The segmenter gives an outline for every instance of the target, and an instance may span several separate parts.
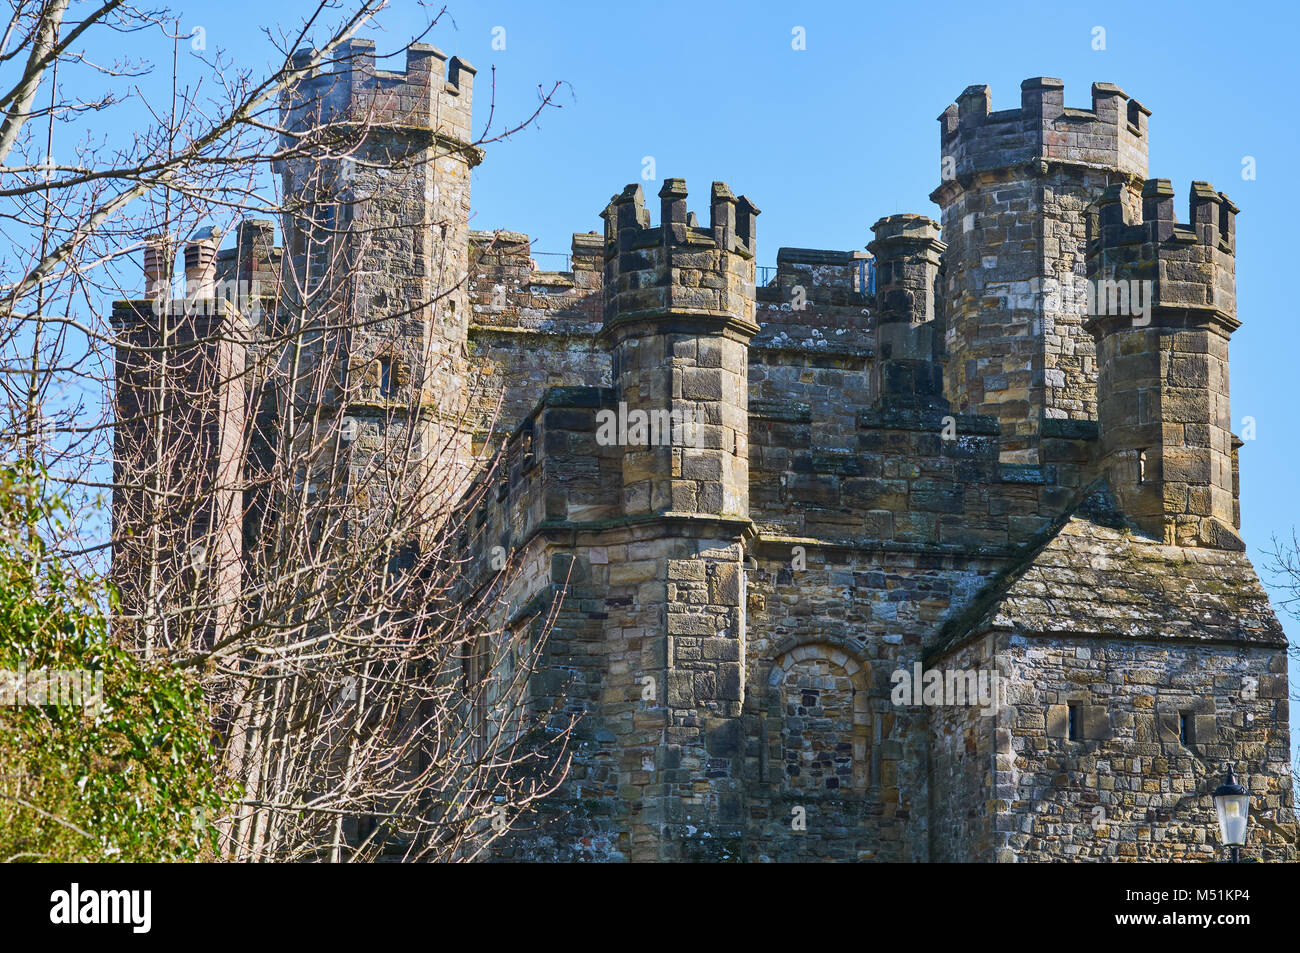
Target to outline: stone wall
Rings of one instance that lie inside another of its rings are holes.
[[[751,344],[748,374],[750,429],[754,439],[771,444],[773,430],[786,434],[788,424],[818,419],[820,444],[847,452],[856,445],[856,412],[871,406],[875,399],[871,372],[874,356],[873,302],[864,283],[869,258],[865,252],[783,248],[777,254],[777,272],[770,283],[756,289],[755,317],[760,327]]]
[[[1008,859],[998,848],[1006,842],[1007,817],[998,811],[999,798],[1012,796],[1006,785],[1010,767],[1009,732],[999,724],[1006,717],[1001,710],[992,714],[972,705],[938,705],[927,708],[928,755],[932,769],[932,784],[928,805],[930,824],[926,859],[936,862],[988,862]],[[946,672],[1000,671],[995,640],[992,636],[974,639],[927,667]]]
[[[469,387],[473,395],[470,422],[478,448],[493,434],[507,433],[534,408],[548,387],[605,386],[610,385],[610,355],[596,341],[603,310],[603,240],[596,234],[574,234],[571,271],[539,271],[531,257],[529,237],[516,231],[471,232],[469,295],[472,310],[469,328]]]
[[[1252,794],[1253,848],[1263,860],[1294,860],[1294,820],[1287,757],[1289,739],[1285,649],[1278,647],[1193,646],[1177,642],[1102,642],[1086,639],[1037,639],[1000,635],[998,647],[1008,670],[1009,740],[999,732],[998,757],[1008,791],[998,793],[999,856],[1023,861],[1092,859],[1157,861],[1216,860],[1221,854],[1211,793],[1224,779],[1224,765],[1233,765]],[[1070,706],[1076,707],[1077,740],[1069,738]]]

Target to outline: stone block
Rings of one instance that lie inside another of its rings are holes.
[[[1069,705],[1052,705],[1046,707],[1046,733],[1048,737],[1063,739],[1068,738],[1069,718]]]
[[[1217,744],[1218,739],[1218,732],[1217,719],[1215,715],[1203,715],[1199,714],[1194,716],[1192,725],[1193,741],[1197,746]]]
[[[1081,705],[1077,714],[1080,738],[1084,740],[1109,740],[1112,736],[1112,727],[1108,710],[1105,706],[1087,705]]]

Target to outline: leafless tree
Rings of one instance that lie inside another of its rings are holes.
[[[1293,527],[1288,540],[1273,534],[1268,550],[1264,551],[1264,561],[1261,566],[1262,574],[1269,585],[1271,598],[1280,609],[1292,618],[1300,619],[1300,538]],[[1300,646],[1293,640],[1289,640],[1288,653],[1295,664],[1300,662]],[[1300,765],[1293,765],[1293,779],[1296,785],[1300,785]],[[1300,694],[1293,684],[1291,702],[1300,703]],[[1300,804],[1296,815],[1300,820]]]
[[[50,552],[112,577],[114,632],[150,660],[191,670],[202,683],[218,742],[219,772],[230,808],[216,824],[222,858],[248,860],[474,859],[564,777],[572,725],[564,713],[537,707],[530,689],[555,607],[516,605],[520,569],[505,558],[485,576],[468,571],[476,516],[497,485],[492,408],[471,402],[470,368],[438,323],[468,277],[435,253],[420,259],[428,280],[414,297],[358,306],[366,265],[384,257],[394,234],[445,235],[448,222],[435,219],[378,224],[339,169],[362,169],[397,189],[454,149],[436,137],[415,151],[375,150],[368,116],[288,122],[280,104],[309,78],[346,62],[353,38],[383,11],[383,0],[323,3],[294,28],[266,32],[276,57],[264,74],[239,68],[218,50],[199,49],[177,16],[118,1],[16,0],[0,51],[0,219],[9,242],[0,261],[0,370],[7,455],[36,461],[75,515]],[[276,219],[287,237],[284,250],[239,248],[218,272],[216,238],[187,247],[197,279],[173,295],[172,270],[184,237],[207,225],[228,232],[249,216]],[[159,102],[147,60],[96,61],[114,36],[170,57],[170,88]],[[554,103],[554,89],[540,90],[537,112],[508,129],[486,128],[468,148],[505,138]],[[64,94],[90,77],[108,91],[95,99]],[[143,252],[148,286],[141,295],[138,262]],[[377,372],[376,353],[401,356]]]

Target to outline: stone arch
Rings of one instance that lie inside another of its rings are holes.
[[[768,678],[768,711],[779,723],[769,735],[769,763],[780,778],[782,792],[804,796],[842,796],[864,793],[871,783],[870,762],[871,717],[869,704],[870,666],[847,648],[824,642],[811,642],[791,646],[774,660]]]

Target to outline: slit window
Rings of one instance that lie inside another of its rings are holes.
[[[1137,101],[1130,100],[1127,106],[1127,118],[1128,124],[1136,130],[1140,127],[1140,107]]]
[[[1079,740],[1078,706],[1071,703],[1068,707],[1068,740],[1075,741]]]
[[[383,397],[391,397],[395,394],[393,367],[393,362],[390,360],[380,360],[380,392]]]
[[[1191,721],[1189,714],[1186,712],[1180,712],[1179,717],[1179,739],[1181,744],[1185,745],[1190,745],[1192,740]]]
[[[1139,450],[1137,455],[1138,471],[1138,483],[1146,483],[1146,450]]]

